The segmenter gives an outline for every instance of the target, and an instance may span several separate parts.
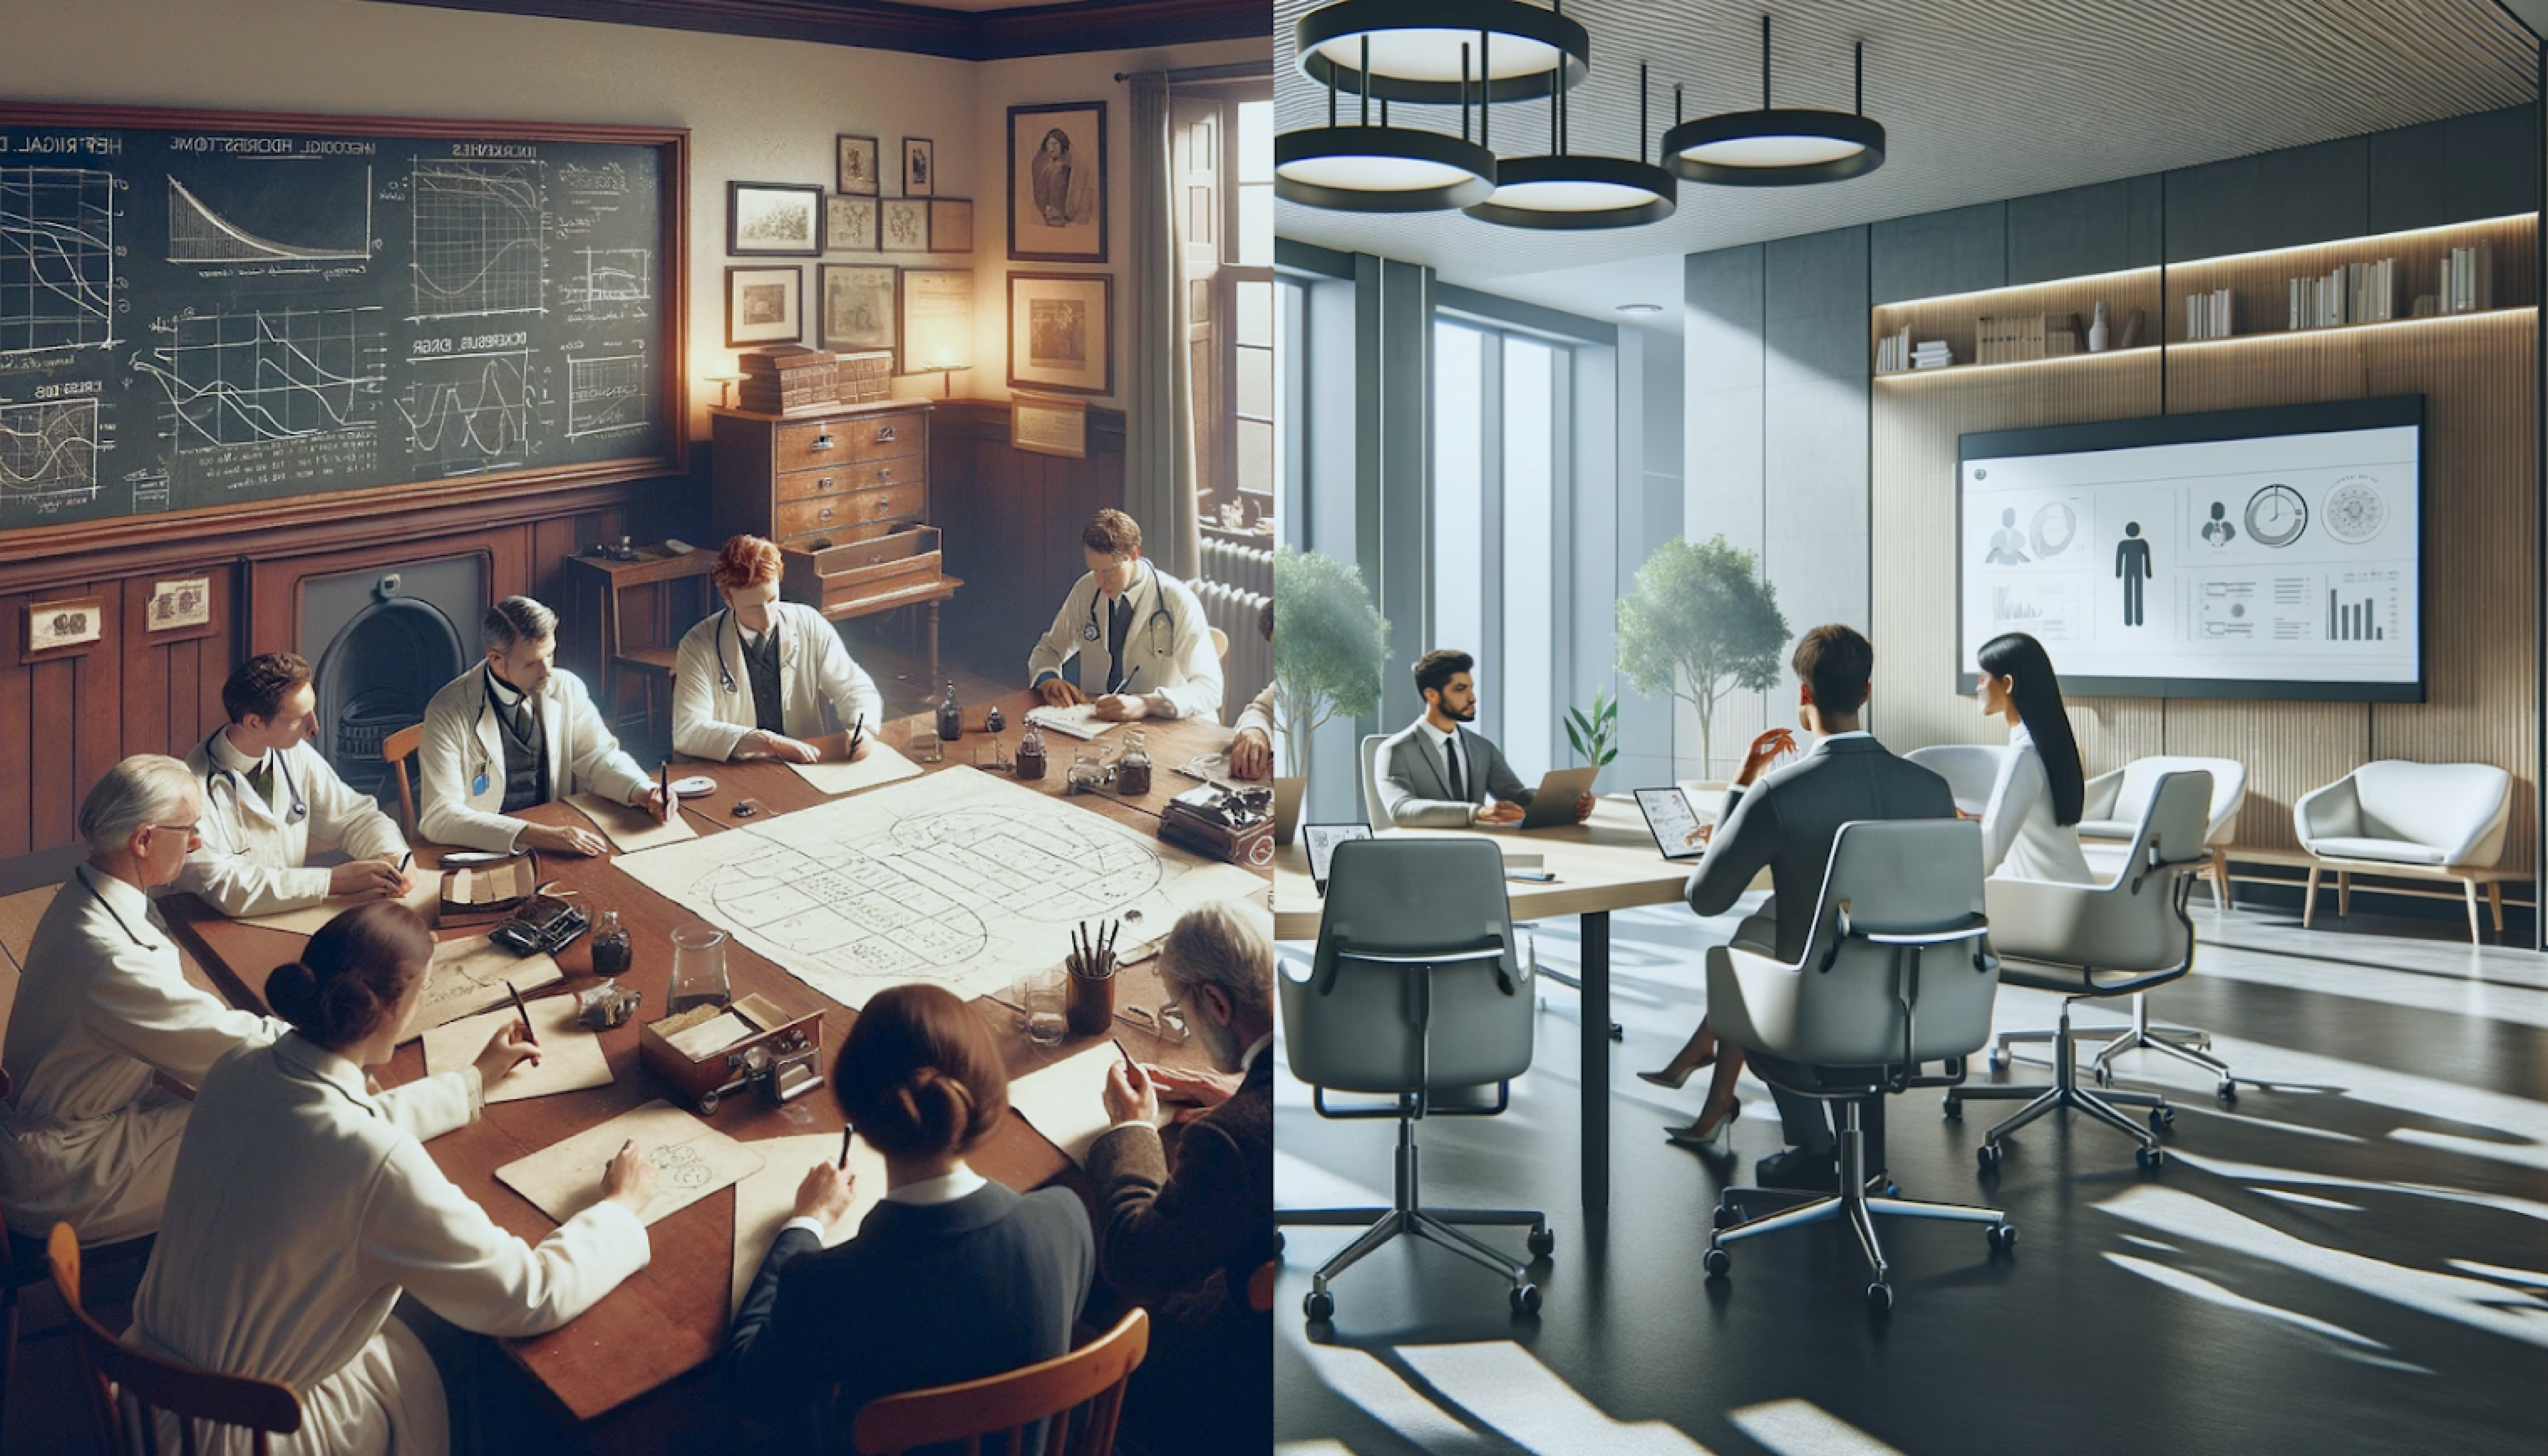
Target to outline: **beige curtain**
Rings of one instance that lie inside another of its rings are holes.
[[[1182,238],[1172,166],[1170,86],[1166,75],[1150,72],[1131,77],[1131,209],[1128,326],[1123,343],[1130,384],[1126,402],[1126,508],[1142,527],[1147,555],[1168,574],[1189,581],[1200,573],[1200,550],[1191,368],[1184,341],[1187,329]]]

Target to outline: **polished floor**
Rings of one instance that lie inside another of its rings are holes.
[[[1557,1253],[1534,1271],[1546,1301],[1538,1317],[1512,1317],[1495,1276],[1430,1245],[1384,1248],[1339,1280],[1333,1324],[1309,1327],[1298,1315],[1311,1271],[1350,1236],[1342,1229],[1294,1228],[1277,1302],[1278,1451],[1287,1456],[1529,1452],[1818,1456],[1822,1453],[2521,1452],[2548,1450],[2548,956],[2450,941],[2451,923],[2357,916],[2304,932],[2289,909],[2208,910],[2197,893],[2198,971],[2154,1000],[2161,1019],[2208,1028],[2241,1080],[2234,1107],[2215,1101],[2211,1076],[2143,1051],[2124,1057],[2121,1085],[2162,1089],[2180,1110],[2162,1171],[2141,1173],[2123,1136],[2070,1117],[2024,1131],[1997,1176],[1979,1174],[1972,1150],[2004,1103],[1945,1122],[1934,1090],[1893,1100],[1890,1161],[1907,1197],[1998,1204],[2022,1230],[2014,1253],[1995,1256],[1969,1226],[1886,1223],[1897,1304],[1889,1319],[1869,1319],[1855,1240],[1836,1225],[1740,1244],[1730,1280],[1710,1283],[1698,1264],[1717,1189],[1778,1143],[1767,1090],[1747,1079],[1731,1164],[1667,1145],[1660,1131],[1694,1112],[1702,1087],[1667,1094],[1628,1075],[1663,1062],[1701,1010],[1699,947],[1732,928],[1662,909],[1615,917],[1614,1187],[1606,1228],[1588,1228],[1577,1203],[1577,1029],[1574,993],[1551,987],[1535,1065],[1504,1118],[1428,1122],[1421,1138],[1426,1202],[1545,1208],[1557,1228]],[[1392,1125],[1320,1121],[1304,1085],[1278,1078],[1278,1203],[1291,1207],[1387,1202]],[[1997,1008],[2002,1028],[2050,1026],[2053,997],[2006,989]],[[1568,962],[1572,922],[1539,928],[1543,960]],[[2047,1068],[2021,1060],[2011,1078],[2040,1083]]]

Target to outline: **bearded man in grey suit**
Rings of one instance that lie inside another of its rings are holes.
[[[1417,660],[1412,673],[1425,708],[1424,716],[1381,745],[1378,786],[1382,805],[1394,824],[1407,827],[1453,828],[1479,824],[1508,824],[1522,820],[1534,797],[1492,741],[1464,726],[1476,718],[1478,703],[1471,654],[1438,648]],[[1594,800],[1588,791],[1577,804],[1577,820],[1590,817]]]

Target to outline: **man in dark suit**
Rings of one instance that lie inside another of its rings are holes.
[[[1420,657],[1413,670],[1425,716],[1380,745],[1377,784],[1382,804],[1394,824],[1409,827],[1451,828],[1519,822],[1530,807],[1535,791],[1523,783],[1493,741],[1464,726],[1476,718],[1478,702],[1473,674],[1475,661],[1468,653],[1439,648]],[[1577,820],[1589,819],[1594,801],[1588,791],[1577,804]]]
[[[1807,631],[1793,654],[1802,726],[1820,737],[1805,757],[1762,777],[1765,763],[1793,744],[1785,728],[1761,734],[1728,795],[1725,818],[1685,889],[1685,900],[1702,916],[1728,911],[1764,866],[1772,871],[1774,897],[1738,930],[1735,940],[1770,947],[1779,958],[1793,963],[1805,956],[1833,843],[1842,825],[1854,821],[1956,817],[1953,795],[1942,776],[1888,753],[1861,724],[1872,672],[1871,644],[1848,625],[1830,624]],[[1758,1173],[1764,1186],[1836,1187],[1836,1141],[1822,1102],[1774,1087],[1790,1150],[1762,1161]],[[1882,1101],[1876,1098],[1864,1115],[1868,1169],[1883,1170]],[[1754,1067],[1780,1072],[1782,1080],[1811,1081],[1806,1070],[1754,1054]]]
[[[1093,1144],[1086,1165],[1103,1198],[1098,1237],[1100,1272],[1124,1299],[1148,1307],[1154,1321],[1149,1354],[1135,1375],[1123,1413],[1128,1430],[1147,1453],[1266,1451],[1272,1442],[1271,1313],[1250,1310],[1247,1290],[1254,1271],[1274,1255],[1272,1216],[1273,948],[1265,932],[1239,904],[1205,904],[1183,916],[1161,944],[1161,978],[1218,1070],[1204,1073],[1139,1067],[1118,1058],[1102,1095],[1114,1126]],[[1205,1109],[1185,1129],[1172,1169],[1155,1125],[1160,1095]]]

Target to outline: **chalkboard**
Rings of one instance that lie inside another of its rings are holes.
[[[0,544],[11,555],[55,543],[53,527],[275,511],[277,501],[351,493],[347,510],[419,496],[444,500],[555,482],[583,484],[682,471],[687,423],[682,366],[686,132],[12,106],[0,109]]]

